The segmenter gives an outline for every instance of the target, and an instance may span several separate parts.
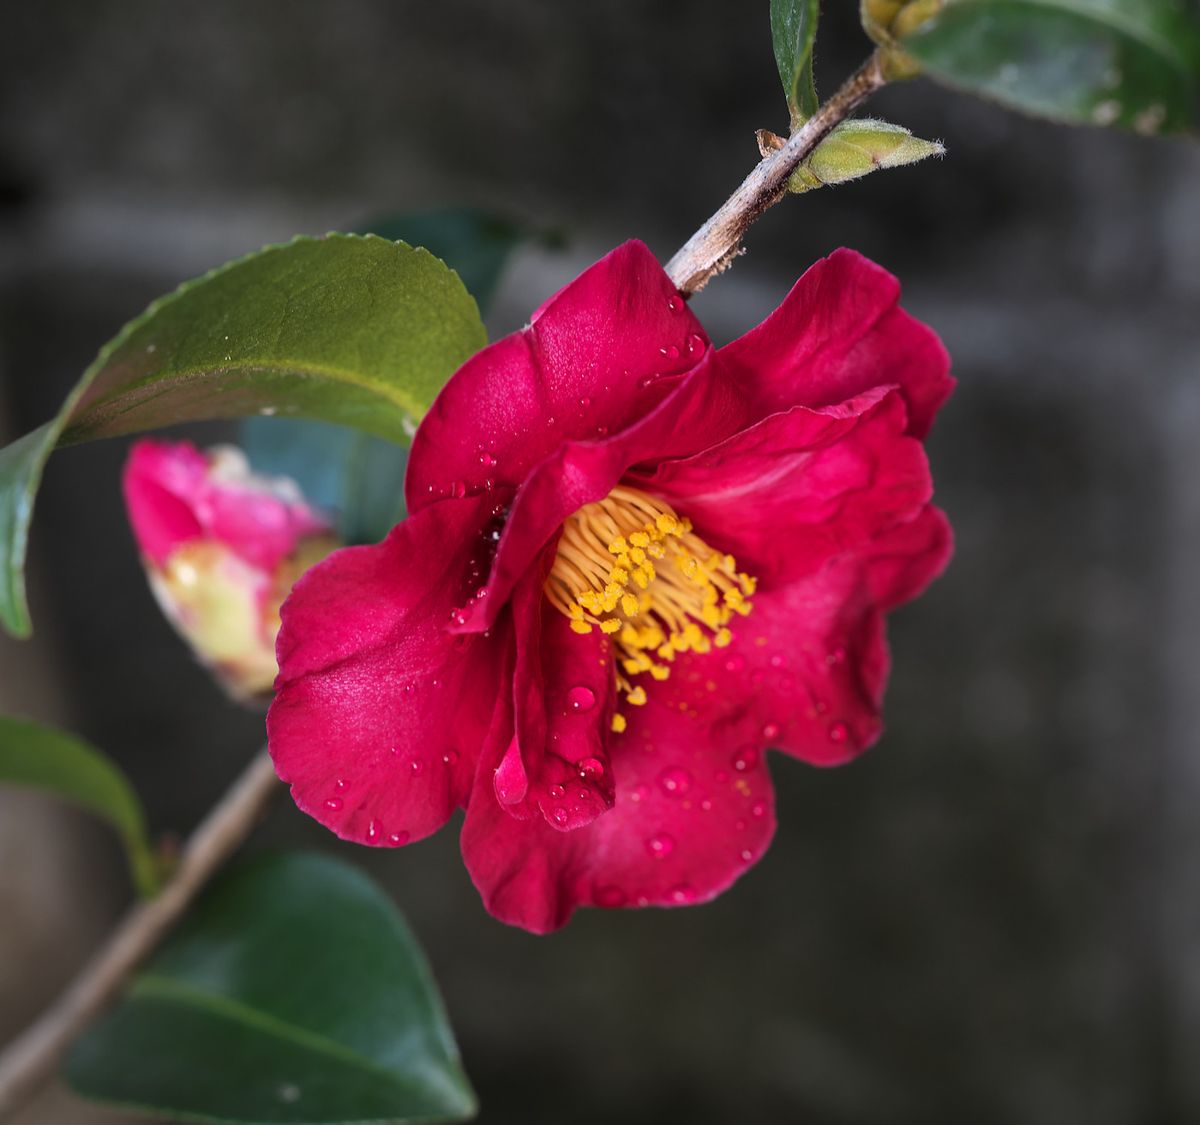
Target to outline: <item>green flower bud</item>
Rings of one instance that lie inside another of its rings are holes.
[[[841,122],[821,143],[808,158],[800,164],[789,179],[788,187],[791,192],[803,192],[822,186],[847,182],[881,169],[913,164],[932,156],[942,156],[945,151],[943,144],[918,138],[903,127],[879,120],[860,119]]]

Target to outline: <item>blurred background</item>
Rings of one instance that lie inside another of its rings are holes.
[[[341,844],[281,800],[251,845],[321,848],[363,864],[394,893],[430,955],[489,1125],[575,1122],[1154,1125],[1200,1120],[1200,682],[1200,264],[1200,147],[1037,123],[919,82],[880,94],[870,110],[948,144],[948,159],[785,201],[752,230],[748,254],[694,302],[719,342],[758,323],[811,260],[847,243],[901,276],[907,307],[945,337],[960,383],[929,444],[940,498],[957,527],[958,555],[943,580],[891,622],[895,662],[883,742],[851,767],[822,773],[776,756],[780,831],[765,859],[714,905],[682,911],[582,912],[563,933],[539,940],[490,920],[462,868],[453,829],[414,848],[380,855]],[[151,299],[185,279],[270,241],[359,225],[367,216],[450,203],[476,204],[565,232],[566,249],[526,248],[515,259],[489,316],[493,336],[520,326],[543,298],[616,243],[637,235],[665,261],[756,161],[753,129],[787,127],[770,45],[766,5],[674,0],[572,5],[533,0],[96,2],[44,0],[7,8],[0,48],[0,431],[9,440],[47,419],[101,344]],[[52,458],[35,520],[30,581],[37,636],[30,644],[0,639],[0,709],[67,726],[112,753],[136,781],[157,832],[186,834],[262,741],[261,719],[229,704],[174,638],[146,591],[118,494],[122,441],[71,449]],[[13,1034],[55,995],[125,907],[130,893],[116,843],[88,819],[26,792],[0,792],[0,1040]],[[848,0],[829,0],[817,49],[818,82],[828,94],[869,50]],[[18,1118],[22,1125],[123,1122],[52,1088]],[[207,442],[231,431],[192,427]]]

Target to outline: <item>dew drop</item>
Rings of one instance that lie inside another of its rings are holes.
[[[759,800],[754,802],[751,808],[752,815],[758,818],[765,817],[767,810],[767,805],[765,801]]]
[[[685,794],[692,788],[693,780],[692,775],[687,771],[678,767],[673,767],[663,771],[659,778],[659,785],[668,796],[681,796]]]
[[[333,797],[325,800],[325,807],[331,811],[335,812],[340,811],[343,807],[343,800],[337,797]]]
[[[686,340],[686,346],[689,354],[694,354],[702,350],[705,345],[704,339],[699,335],[695,333],[690,333]]]
[[[552,812],[552,817],[555,823],[561,826],[566,824],[569,819],[569,813],[564,807],[556,807]]]
[[[407,843],[410,838],[410,834],[406,831],[402,831],[397,833],[393,833],[388,836],[389,842],[395,846],[401,846]]]
[[[605,425],[599,425],[596,429],[596,433],[598,437],[603,437],[607,435],[609,431],[608,427]]]
[[[603,776],[605,771],[604,764],[596,758],[586,758],[577,763],[580,776],[586,779],[597,779]]]
[[[667,302],[668,308],[671,312],[678,313],[682,311],[684,307],[684,301],[679,295],[672,295]]]
[[[589,688],[583,685],[578,685],[571,688],[567,694],[568,704],[572,711],[579,712],[587,712],[594,706],[596,698],[594,692]]]
[[[660,348],[660,352],[666,357],[671,360],[674,360],[678,358],[680,354],[680,349],[674,344]]]
[[[646,844],[647,851],[656,858],[663,859],[670,855],[675,850],[675,841],[669,834],[661,833],[647,839]]]
[[[670,900],[675,903],[682,904],[692,903],[696,901],[697,897],[697,892],[693,887],[687,884],[680,884],[671,889],[668,893]]]
[[[739,752],[734,758],[732,762],[733,768],[739,772],[745,772],[751,770],[758,764],[759,758],[759,752],[755,749],[751,747]]]
[[[775,654],[770,657],[769,662],[770,666],[774,668],[782,668],[786,663],[785,657],[780,654]]]
[[[592,401],[590,397],[584,396],[578,400],[580,407],[586,410],[590,407]]]
[[[595,895],[596,902],[599,907],[609,909],[615,909],[624,905],[626,901],[626,896],[620,888],[611,885],[597,888]]]
[[[548,794],[555,799],[560,799],[564,797],[566,792],[565,787],[559,784],[549,787]]]
[[[489,596],[489,591],[487,587],[480,587],[475,592],[474,596],[475,600],[480,601],[484,600]]]
[[[828,734],[829,739],[834,742],[839,743],[845,742],[848,736],[848,729],[845,723],[839,722],[835,722],[829,727]]]
[[[451,623],[458,626],[462,626],[466,625],[469,619],[469,615],[465,609],[460,607],[451,610],[449,616]]]
[[[702,811],[708,812],[712,810],[713,806],[711,799],[705,798],[700,801],[699,807],[700,807]]]
[[[443,756],[442,759],[445,764],[449,766],[453,766],[459,761],[459,755],[457,751],[453,749],[449,749]]]
[[[635,802],[639,802],[645,800],[649,795],[649,789],[644,785],[638,785],[630,792],[630,799]]]
[[[376,840],[379,836],[381,832],[381,827],[380,822],[376,819],[372,819],[368,825],[367,836],[369,840]]]
[[[340,792],[344,792],[348,787],[348,783],[343,779],[338,778],[335,783],[335,788]]]
[[[411,763],[411,769],[414,776],[419,775],[422,771],[423,767],[423,763],[418,760],[413,760]]]
[[[775,739],[780,734],[780,727],[774,723],[766,723],[762,729],[762,735],[764,739],[771,740]]]
[[[741,860],[746,863],[750,863],[754,859],[753,852],[749,849],[743,849],[740,853]]]
[[[491,467],[497,464],[496,458],[490,452],[486,452],[481,453],[479,459],[482,466]]]
[[[449,492],[452,497],[457,498],[461,498],[465,496],[466,492],[466,483],[462,480],[454,480],[449,487]]]

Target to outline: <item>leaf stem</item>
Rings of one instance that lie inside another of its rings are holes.
[[[667,264],[666,271],[679,290],[686,295],[698,292],[711,278],[728,267],[740,251],[741,241],[752,223],[786,194],[786,181],[795,169],[843,119],[868,97],[887,83],[880,54],[877,50],[813,116],[795,131],[781,148],[761,161],[726,202],[687,242]]]
[[[193,833],[184,850],[178,866],[156,896],[132,907],[104,946],[95,954],[60,998],[0,1054],[0,1120],[15,1112],[54,1072],[75,1038],[115,997],[135,969],[150,955],[218,868],[244,840],[279,787],[271,758],[260,752]]]

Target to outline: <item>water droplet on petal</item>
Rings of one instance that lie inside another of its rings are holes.
[[[780,734],[780,727],[774,723],[766,723],[762,729],[762,735],[764,739],[771,740],[775,739]]]
[[[455,765],[459,759],[458,751],[451,749],[444,754],[442,759],[445,764],[451,766]]]
[[[464,608],[455,608],[450,611],[449,618],[452,624],[458,626],[465,626],[469,620],[469,616],[467,612]]]
[[[639,802],[645,800],[649,795],[649,790],[647,786],[643,785],[638,785],[630,792],[630,799],[635,802]]]
[[[662,859],[670,855],[675,850],[675,841],[671,836],[665,833],[660,833],[647,839],[646,844],[647,851],[656,858]]]
[[[481,453],[479,459],[482,466],[489,467],[496,465],[498,460],[489,452],[485,452]]]
[[[694,888],[687,884],[680,884],[673,888],[667,893],[672,902],[680,904],[694,903],[698,896]]]
[[[411,763],[411,769],[414,776],[419,775],[422,771],[423,767],[423,763],[418,760],[413,760]]]
[[[408,842],[410,835],[406,830],[398,833],[393,833],[388,836],[388,840],[392,845],[401,846]]]
[[[699,802],[701,810],[707,812],[712,810],[713,806],[711,799],[705,798]]]
[[[759,753],[756,748],[751,747],[739,752],[734,758],[732,762],[733,768],[740,772],[745,772],[751,770],[758,764],[759,758]]]
[[[587,396],[583,396],[578,400],[581,408],[586,409],[590,407],[592,400]]]
[[[660,348],[660,352],[669,359],[673,360],[678,358],[680,354],[680,349],[674,344]]]
[[[685,794],[691,789],[693,782],[692,775],[687,771],[677,766],[666,770],[659,776],[659,785],[668,796],[681,796]]]
[[[464,481],[460,480],[454,480],[449,487],[449,492],[452,497],[457,498],[461,498],[465,496],[466,492],[466,485]]]
[[[548,792],[551,797],[555,799],[560,799],[565,796],[565,787],[557,783],[549,788]]]
[[[569,819],[569,813],[564,807],[556,807],[552,812],[552,817],[555,823],[561,826],[566,824]]]
[[[785,657],[780,654],[775,654],[770,657],[769,662],[772,668],[782,668],[786,663]]]
[[[337,812],[343,808],[343,800],[337,797],[333,797],[325,800],[325,807],[331,811]]]
[[[335,788],[340,792],[344,792],[348,787],[348,783],[343,779],[338,778],[335,783]]]
[[[766,802],[758,799],[751,807],[751,812],[753,816],[761,818],[766,815],[768,807]]]
[[[829,727],[828,734],[831,741],[838,743],[845,742],[848,736],[848,729],[845,723],[839,722],[835,722]]]
[[[705,343],[704,338],[695,333],[690,333],[686,340],[686,346],[689,354],[694,354],[704,349]]]
[[[578,685],[571,688],[567,694],[568,705],[574,712],[587,712],[594,706],[596,699],[595,694],[589,687]]]
[[[753,852],[749,849],[743,849],[740,853],[741,860],[746,863],[750,863],[754,859]]]
[[[679,295],[672,295],[667,302],[668,308],[671,312],[678,313],[682,311],[684,307],[684,301]]]
[[[381,827],[380,822],[376,819],[372,819],[368,825],[367,836],[369,840],[376,840],[379,836],[381,832]]]
[[[604,763],[595,758],[586,758],[577,763],[578,769],[581,777],[587,779],[596,779],[602,777],[605,771]]]
[[[595,896],[597,906],[608,909],[615,909],[624,905],[626,901],[625,893],[620,888],[613,886],[604,886],[596,889]]]
[[[599,425],[596,429],[596,433],[598,437],[603,437],[607,435],[609,431],[608,427],[605,425]]]

